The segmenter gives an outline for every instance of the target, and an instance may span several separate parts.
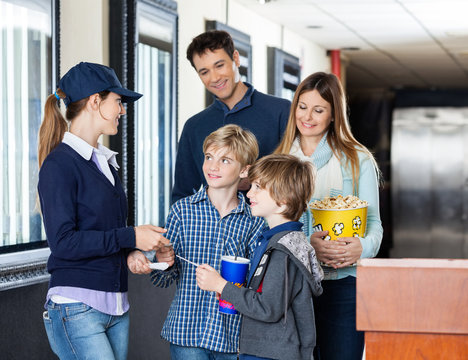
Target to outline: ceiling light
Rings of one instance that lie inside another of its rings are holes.
[[[468,36],[468,31],[466,30],[462,30],[458,31],[454,30],[449,30],[451,31],[445,31],[445,35],[449,37],[464,37]]]
[[[320,29],[324,27],[320,25],[319,25],[309,25],[305,28],[312,29]]]

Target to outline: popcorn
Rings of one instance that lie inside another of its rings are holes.
[[[352,195],[348,195],[345,197],[339,195],[335,197],[326,197],[322,200],[317,200],[312,202],[309,206],[312,209],[352,209],[364,207],[368,206],[368,202],[364,200],[361,200],[357,197]]]
[[[360,199],[355,196],[349,195],[345,197],[339,195],[335,197],[326,197],[320,201],[313,201],[309,206],[312,214],[313,222],[312,226],[314,231],[328,231],[328,235],[323,239],[333,241],[339,238],[356,237],[365,237],[367,218],[368,202]]]

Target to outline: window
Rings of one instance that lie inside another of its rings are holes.
[[[175,29],[172,17],[154,7],[140,1],[137,5],[137,27],[138,35],[136,56],[137,60],[136,69],[136,91],[145,95],[135,104],[136,146],[135,150],[136,164],[136,224],[164,224],[169,210],[176,139],[175,94],[173,90]]]
[[[176,121],[176,86],[177,82],[176,49],[177,3],[169,0],[136,0],[132,1],[110,0],[110,66],[114,68],[123,85],[145,95],[135,103],[127,105],[127,115],[121,119],[119,134],[110,138],[111,148],[121,154],[119,158],[121,165],[120,175],[127,194],[129,206],[129,224],[147,224],[164,225],[170,206],[170,197],[173,181],[173,165],[175,161],[177,128]]]
[[[279,49],[272,47],[268,47],[268,92],[273,95],[287,99],[292,101],[296,89],[300,82],[300,66],[298,58]]]
[[[31,256],[22,256],[20,251],[45,247],[46,243],[37,198],[38,163],[37,158],[38,132],[41,123],[44,104],[47,97],[55,86],[56,70],[56,62],[53,56],[55,47],[52,38],[54,24],[52,15],[56,4],[50,0],[0,0],[0,167],[1,171],[0,182],[0,202],[1,206],[0,223],[0,254],[11,253],[18,254],[3,255],[0,262],[2,263],[0,289],[4,284],[4,267],[13,257],[15,262],[23,263]],[[19,275],[18,270],[16,275],[9,273],[9,280],[15,280]]]
[[[38,163],[37,158],[38,132],[42,119],[42,114],[45,101],[52,90],[52,50],[51,1],[0,0],[1,33],[0,40],[0,143],[0,168],[2,172],[0,179],[0,203],[2,207],[0,220],[1,246],[0,251],[5,252],[5,248],[44,240],[37,198]]]

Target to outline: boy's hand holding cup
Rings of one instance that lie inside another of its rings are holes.
[[[206,264],[204,264],[197,267],[196,271],[196,275],[197,285],[203,290],[209,291],[213,291],[219,294],[221,294],[227,282],[226,280],[222,278],[218,272],[212,267]]]
[[[250,260],[242,257],[227,256],[223,256],[221,264],[221,275],[213,268],[206,264],[198,266],[196,272],[197,280],[197,284],[202,290],[213,291],[220,295],[222,292],[227,282],[229,281],[240,287],[244,284],[249,266]],[[226,314],[237,314],[237,312],[232,304],[224,300],[217,296],[219,299],[219,311]]]

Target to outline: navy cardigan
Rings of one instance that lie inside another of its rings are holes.
[[[187,120],[184,126],[179,142],[175,170],[175,182],[172,192],[172,203],[186,196],[192,195],[197,192],[202,184],[206,184],[202,169],[204,159],[203,148],[203,142],[210,133],[227,124],[235,124],[249,130],[256,136],[259,147],[259,158],[272,153],[280,142],[287,124],[291,104],[289,100],[284,99],[261,93],[253,88],[251,84],[245,83],[249,89],[242,99],[230,111],[226,105],[216,98],[214,102],[209,107]]]
[[[127,199],[116,171],[111,165],[110,168],[115,179],[115,186],[113,186],[92,160],[87,161],[68,145],[61,143],[46,158],[39,172],[38,190],[46,235],[51,252],[48,262],[48,270],[51,275],[50,286],[70,286],[110,292],[124,292],[128,290],[128,275],[126,259],[129,250],[135,247],[135,228],[126,226],[127,212]]]

